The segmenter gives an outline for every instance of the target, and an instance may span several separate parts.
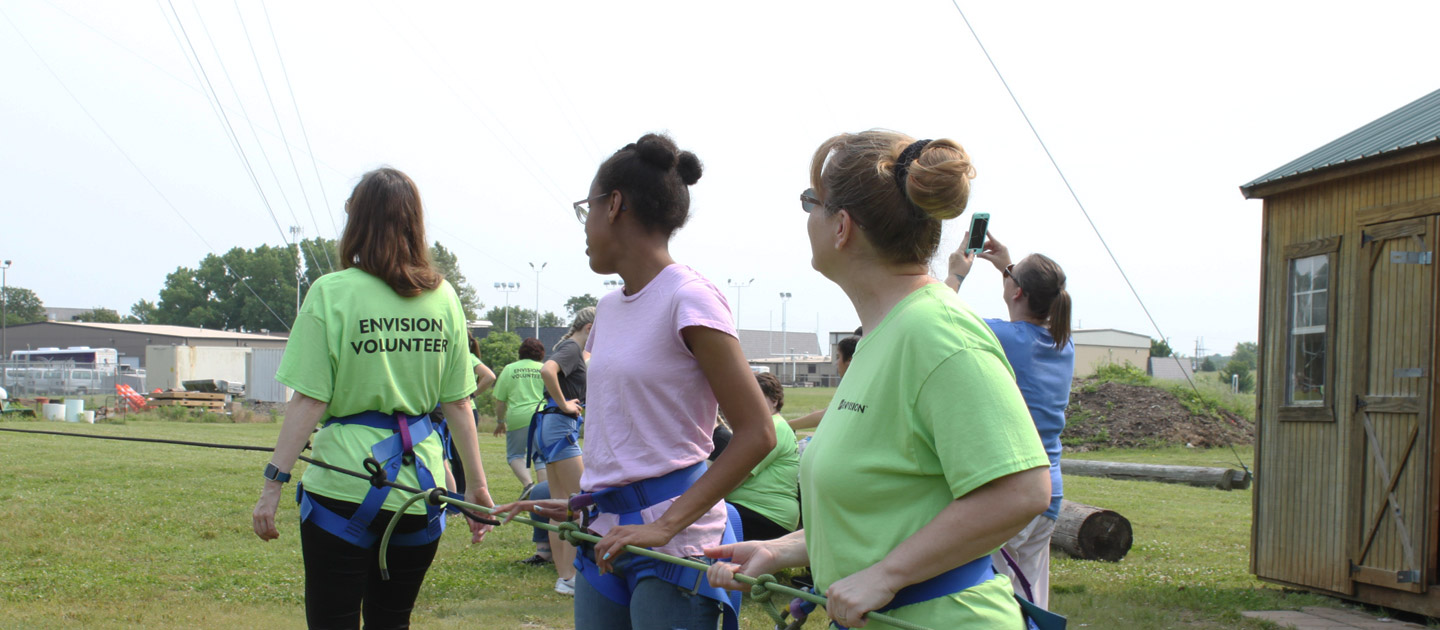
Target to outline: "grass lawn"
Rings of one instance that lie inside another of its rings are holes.
[[[263,544],[252,534],[249,515],[260,486],[259,472],[268,456],[258,453],[0,433],[0,451],[10,454],[0,504],[0,628],[90,628],[303,627],[303,579],[294,503],[282,502],[282,539]],[[1072,628],[1133,628],[1262,629],[1276,626],[1239,617],[1242,610],[1339,604],[1333,599],[1285,592],[1258,582],[1246,572],[1250,493],[1074,477],[1065,481],[1071,499],[1117,510],[1133,522],[1136,546],[1122,563],[1108,564],[1055,558],[1053,607],[1071,617]],[[522,567],[514,562],[530,554],[529,529],[509,525],[492,533],[483,545],[471,547],[461,536],[447,535],[420,597],[414,621],[418,628],[571,628],[570,600],[552,592],[553,570]],[[279,424],[236,425],[132,420],[120,426],[7,421],[0,426],[266,446],[272,446]],[[1227,451],[1087,452],[1087,457],[1214,465],[1232,456]],[[503,463],[503,440],[482,433],[482,455],[497,500],[515,497],[520,487]],[[796,413],[821,406],[826,391],[790,390]],[[746,605],[744,629],[770,629],[769,619],[756,606]]]

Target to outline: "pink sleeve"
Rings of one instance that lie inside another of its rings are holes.
[[[675,311],[675,330],[677,334],[685,328],[695,326],[710,328],[738,338],[730,308],[722,292],[708,281],[700,280],[687,283],[677,290],[674,297]]]

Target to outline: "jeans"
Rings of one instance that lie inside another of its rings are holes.
[[[541,500],[550,499],[549,485],[547,480],[538,483],[533,487],[529,497],[532,500]],[[549,544],[548,531],[541,528],[532,526],[532,542]],[[548,517],[533,513],[529,517],[538,522],[545,523],[549,523]]]
[[[360,627],[362,612],[366,630],[403,629],[410,627],[410,615],[427,571],[438,549],[439,541],[416,547],[390,546],[387,559],[391,580],[381,581],[378,565],[378,545],[368,549],[355,546],[307,521],[301,524],[301,539],[305,570],[306,619],[310,629],[355,629]]]
[[[636,585],[629,607],[617,604],[598,591],[586,581],[583,573],[577,573],[575,583],[575,630],[716,630],[721,619],[722,607],[718,602],[656,578],[643,579]],[[617,559],[614,565],[622,577],[626,568],[637,556],[626,554]],[[593,558],[593,546],[585,545],[578,552]]]

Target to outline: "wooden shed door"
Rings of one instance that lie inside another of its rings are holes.
[[[1435,234],[1435,216],[1364,226],[1358,262],[1354,383],[1352,438],[1352,482],[1350,507],[1359,515],[1358,528],[1351,530],[1350,568],[1353,581],[1418,593],[1426,590],[1434,549],[1429,539],[1431,503],[1430,484],[1432,426],[1430,422]]]

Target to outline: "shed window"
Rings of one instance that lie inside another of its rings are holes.
[[[1324,405],[1327,382],[1326,368],[1329,291],[1329,256],[1324,254],[1291,260],[1289,265],[1288,356],[1286,371],[1286,403],[1291,406]]]

